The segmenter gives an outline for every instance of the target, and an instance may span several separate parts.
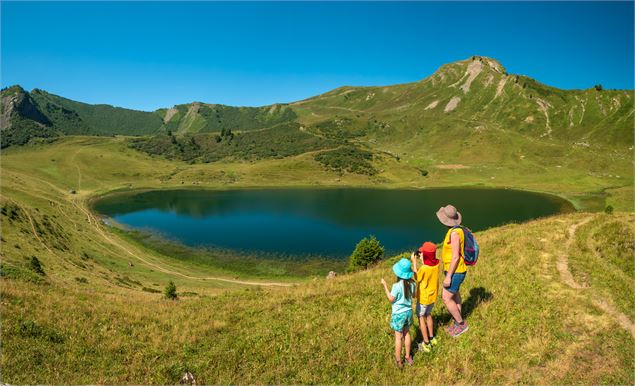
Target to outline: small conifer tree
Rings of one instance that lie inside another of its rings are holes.
[[[29,268],[36,273],[40,275],[45,275],[45,273],[39,260],[36,256],[31,256],[29,260]]]
[[[384,248],[374,236],[370,236],[370,238],[364,238],[357,244],[355,249],[349,259],[348,272],[353,272],[358,270],[367,268],[371,264],[381,260],[384,254]]]
[[[168,284],[167,284],[165,288],[164,293],[166,299],[175,300],[177,299],[177,294],[176,287],[173,281],[170,280]]]

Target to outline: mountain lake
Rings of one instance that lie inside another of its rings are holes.
[[[316,257],[342,259],[350,255],[359,240],[373,234],[386,248],[387,254],[413,250],[425,241],[441,242],[447,228],[438,221],[435,212],[442,206],[449,204],[456,206],[463,216],[463,224],[475,232],[513,222],[521,222],[558,213],[574,211],[572,204],[557,196],[517,190],[481,188],[447,188],[416,190],[363,189],[359,188],[327,189],[290,188],[284,189],[205,190],[160,190],[112,194],[99,199],[92,205],[95,211],[125,228],[143,231],[191,247],[217,248],[239,252],[297,259]]]

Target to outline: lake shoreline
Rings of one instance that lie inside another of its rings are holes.
[[[520,223],[542,217],[575,212],[573,204],[559,196],[515,189],[500,189],[477,187],[410,189],[395,189],[359,187],[321,187],[317,189],[279,187],[261,187],[213,189],[194,188],[136,189],[118,190],[92,197],[89,208],[105,222],[113,225],[130,240],[166,256],[177,256],[181,259],[215,267],[242,261],[261,268],[276,265],[293,276],[322,275],[331,270],[341,272],[348,257],[360,239],[375,234],[386,248],[386,255],[399,254],[412,249],[425,238],[439,242],[442,235],[434,216],[434,202],[445,202],[444,196],[467,210],[467,225],[478,231],[513,223]],[[263,217],[257,222],[237,227],[231,212],[246,214],[254,210],[262,217],[263,213],[276,213],[269,224]],[[283,217],[291,215],[294,220],[311,218],[311,222],[294,224],[293,228],[301,228],[303,232],[283,228],[266,237]],[[498,214],[472,209],[467,209],[472,204],[460,204],[461,200],[478,200],[480,206],[503,205]],[[261,276],[264,270],[234,264],[233,273]],[[187,227],[196,226],[189,232],[203,235],[191,240],[187,230],[180,230],[179,218],[188,218]],[[134,213],[138,212],[142,219],[150,215],[153,220],[140,220],[147,225],[129,223],[117,216],[139,218]],[[160,227],[164,224],[185,233],[185,239]],[[352,232],[351,227],[362,227],[355,236],[343,235],[336,229],[343,226],[341,232]],[[310,244],[328,242],[328,249],[311,249]],[[264,238],[274,248],[258,246],[258,238]],[[222,232],[229,232],[227,237],[238,240],[226,245]],[[315,228],[316,217],[328,225]],[[302,265],[312,266],[315,270],[297,269]],[[301,251],[288,246],[302,244]],[[248,229],[252,230],[251,236],[242,235]],[[285,275],[279,270],[274,276]],[[208,229],[211,220],[215,227]],[[418,220],[426,218],[426,225]]]

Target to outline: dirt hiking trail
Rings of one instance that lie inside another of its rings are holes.
[[[575,235],[578,228],[586,224],[592,220],[594,216],[589,216],[583,220],[570,226],[567,230],[567,236],[566,247],[564,251],[557,256],[556,266],[560,274],[561,281],[571,288],[575,289],[584,290],[591,287],[581,285],[576,282],[571,273],[568,266],[568,256],[575,240]],[[605,300],[597,297],[592,297],[593,304],[610,316],[623,328],[632,334],[635,339],[635,325],[631,319],[626,315],[617,310],[614,306]]]

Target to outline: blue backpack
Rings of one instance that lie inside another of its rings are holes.
[[[464,234],[464,245],[463,258],[466,265],[471,266],[475,265],[477,262],[479,254],[479,246],[474,236],[470,230],[466,227],[462,226],[456,226],[451,229],[459,228],[463,230]]]

